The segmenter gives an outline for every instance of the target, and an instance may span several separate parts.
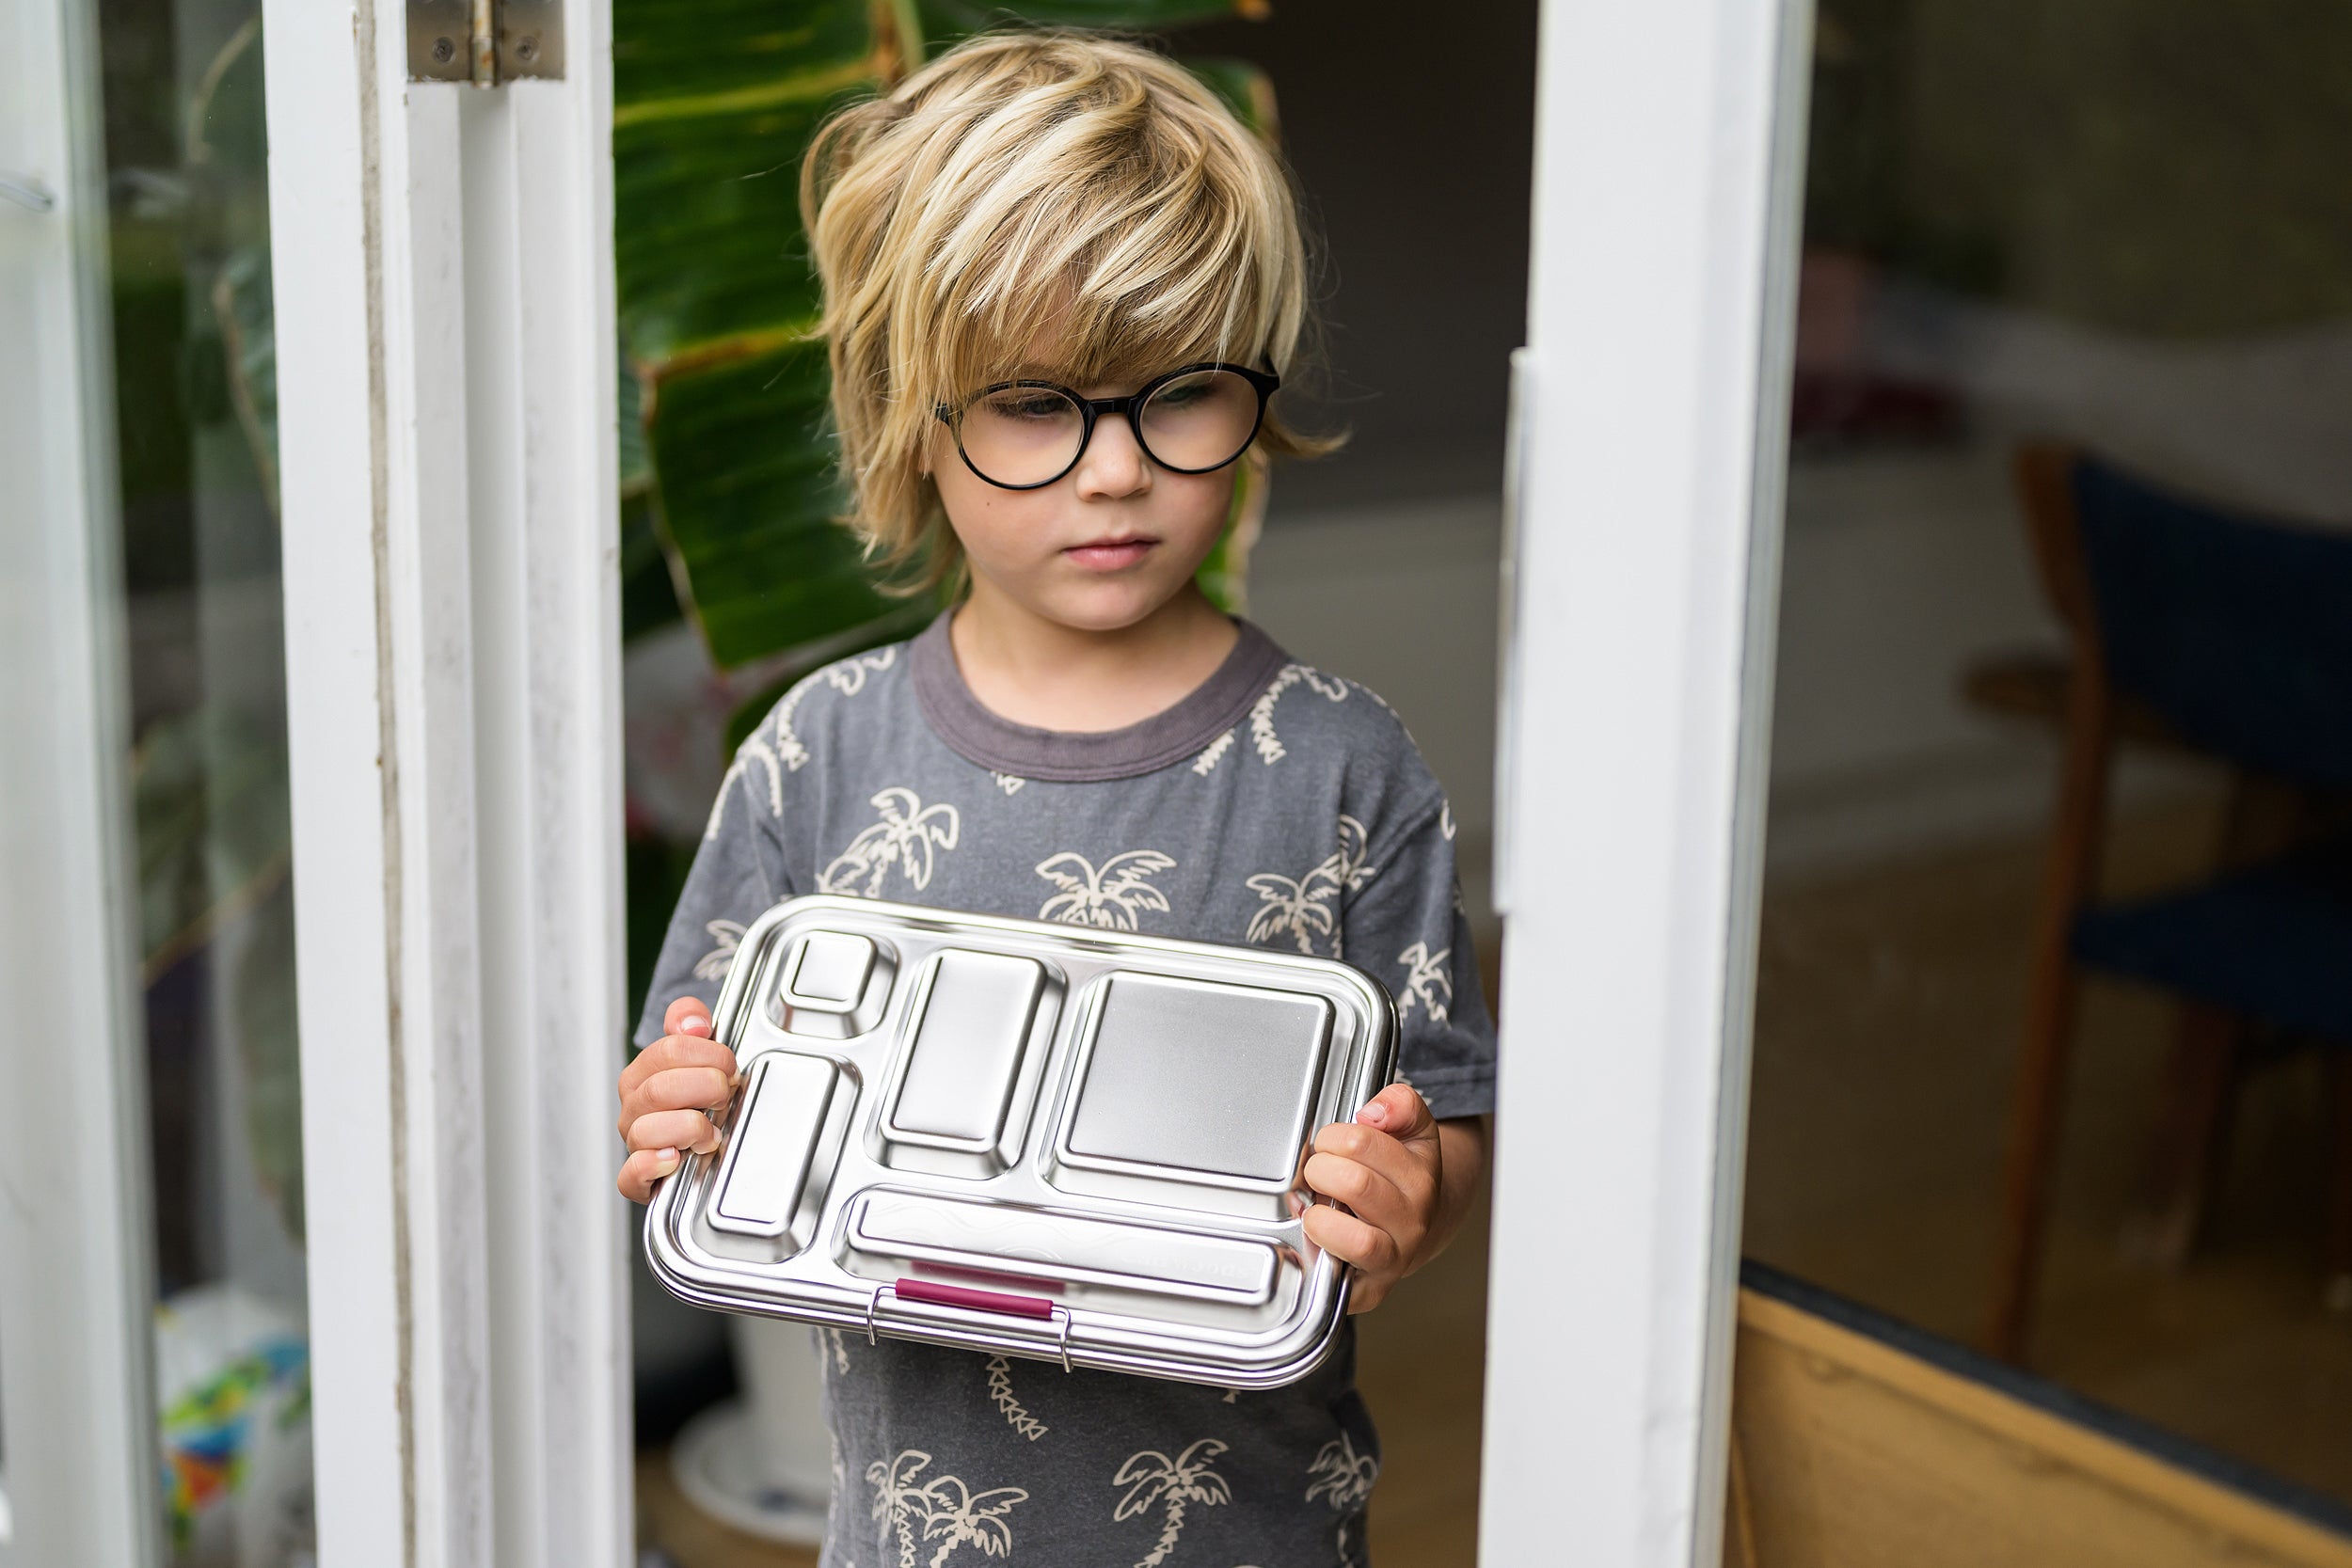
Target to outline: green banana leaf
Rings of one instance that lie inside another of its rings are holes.
[[[1255,0],[1048,0],[1009,8],[950,0],[623,0],[614,19],[616,268],[627,404],[640,411],[644,470],[624,529],[625,626],[639,634],[688,613],[720,668],[773,664],[779,687],[815,660],[907,633],[930,608],[884,595],[839,518],[846,506],[829,432],[828,380],[823,345],[813,338],[819,304],[797,208],[800,157],[818,124],[841,103],[876,91],[927,55],[982,27],[1009,20],[1149,31],[1263,8]],[[1264,489],[1261,473],[1238,489],[1234,525],[1203,578],[1225,602],[1237,604],[1247,547]],[[1250,122],[1272,132],[1272,99],[1263,74],[1240,61],[1206,61],[1193,67]],[[739,733],[771,699],[763,693],[736,719]]]

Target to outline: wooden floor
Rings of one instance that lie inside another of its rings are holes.
[[[1768,886],[1761,954],[1746,1212],[1746,1251],[1825,1287],[1955,1338],[1972,1335],[1981,1312],[2006,1094],[2018,1019],[2037,847],[2019,842],[1796,887]],[[2098,1399],[2307,1484],[2352,1500],[2352,1322],[2324,1310],[2318,1272],[2323,1163],[2322,1084],[2312,1063],[2285,1063],[2249,1085],[2208,1243],[2178,1276],[2133,1263],[2120,1244],[2172,1017],[2162,1000],[2099,986],[2089,994],[2062,1155],[2034,1367]],[[1486,1250],[1484,1207],[1450,1253],[1362,1322],[1361,1381],[1385,1443],[1370,1537],[1379,1568],[1455,1568],[1474,1561]],[[643,1537],[680,1568],[804,1568],[814,1557],[759,1545],[696,1516],[650,1456],[638,1478]],[[2111,885],[2120,891],[2195,871],[2210,851],[2210,814],[2178,809],[2119,824]]]

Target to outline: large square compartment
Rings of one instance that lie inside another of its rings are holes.
[[[1057,1152],[1068,1164],[1261,1190],[1285,1189],[1295,1177],[1311,1118],[1318,1104],[1332,1022],[1332,1006],[1322,997],[1179,977],[1125,973],[1108,978],[1092,1018]]]

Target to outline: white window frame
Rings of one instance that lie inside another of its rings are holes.
[[[1517,364],[1497,863],[1505,941],[1480,1559],[1492,1568],[1559,1560],[1653,1568],[1719,1561],[1788,391],[1811,5],[1806,0],[1547,0],[1541,21],[1529,341]]]
[[[114,440],[105,193],[93,8],[72,0],[0,0],[0,171],[35,181],[54,203],[45,213],[0,200],[0,990],[14,1016],[0,1037],[0,1568],[147,1568],[163,1550],[151,1354],[152,1255],[141,996],[128,775],[129,740]]]
[[[565,76],[492,88],[409,83],[400,0],[265,0],[294,828],[317,1492],[322,1560],[347,1568],[499,1563],[500,1568],[616,1568],[632,1560],[626,1219],[613,1186],[612,1085],[623,1053],[622,868],[609,4],[564,0]]]

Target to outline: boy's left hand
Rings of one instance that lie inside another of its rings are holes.
[[[1432,1259],[1442,1243],[1438,1225],[1443,1174],[1438,1127],[1423,1099],[1406,1084],[1392,1084],[1364,1105],[1351,1122],[1331,1124],[1318,1132],[1303,1169],[1304,1180],[1315,1192],[1347,1207],[1344,1211],[1327,1204],[1312,1205],[1303,1217],[1306,1236],[1317,1245],[1354,1267],[1356,1273],[1348,1305],[1351,1314],[1376,1307],[1393,1285]]]

